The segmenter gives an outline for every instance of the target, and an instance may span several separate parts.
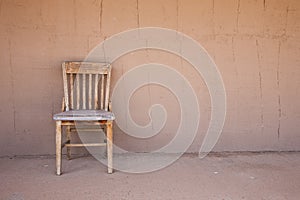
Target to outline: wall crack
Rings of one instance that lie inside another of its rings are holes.
[[[237,12],[236,25],[236,32],[238,33],[239,20],[240,8],[240,0],[238,0]]]
[[[139,29],[140,25],[140,19],[139,6],[139,0],[136,0],[136,8],[137,22],[137,26]]]
[[[9,47],[9,58],[10,74],[11,90],[12,101],[13,117],[13,125],[14,133],[16,133],[16,116],[15,99],[14,90],[15,86],[14,81],[14,73],[12,61],[12,51],[11,44],[11,40],[9,37],[8,41]]]
[[[99,26],[100,30],[100,34],[102,34],[102,25],[103,11],[103,0],[100,0],[100,15],[99,13],[100,17],[100,26],[99,24],[100,28]]]
[[[260,95],[261,107],[260,105],[261,114],[260,118],[261,124],[261,133],[265,132],[264,131],[264,109],[263,98],[262,81],[262,71],[261,73],[262,69],[261,62],[259,50],[259,44],[257,39],[256,38],[257,57],[258,61],[259,73],[258,72],[259,78]]]
[[[278,53],[277,68],[276,72],[277,76],[277,80],[278,96],[278,120],[277,137],[279,141],[280,138],[280,130],[281,126],[282,110],[281,103],[280,86],[280,59],[281,47],[281,43],[279,40]]]

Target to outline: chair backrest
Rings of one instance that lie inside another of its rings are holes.
[[[111,75],[111,65],[107,63],[76,62],[65,62],[62,64],[63,74],[64,91],[65,105],[66,111],[70,110],[89,109],[99,109],[108,110],[109,100],[110,79]]]

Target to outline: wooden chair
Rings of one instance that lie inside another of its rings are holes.
[[[64,62],[62,65],[63,74],[64,94],[62,109],[62,112],[54,115],[53,118],[56,122],[56,174],[61,176],[61,162],[62,148],[67,147],[67,158],[71,159],[71,154],[70,147],[107,146],[107,159],[108,173],[112,173],[113,169],[112,162],[112,158],[113,154],[112,150],[113,134],[112,127],[114,116],[112,112],[110,112],[109,94],[111,71],[111,65],[106,63],[74,62]],[[77,144],[71,143],[71,134],[76,128],[75,123],[81,123],[84,125],[101,128],[106,132],[106,142],[99,143]],[[62,143],[62,126],[65,126],[66,137],[66,141]]]

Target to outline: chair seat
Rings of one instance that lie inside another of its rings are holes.
[[[78,120],[83,121],[88,121],[107,120],[114,120],[115,118],[114,114],[111,112],[110,112],[103,110],[69,110],[71,111],[67,111],[56,114],[53,117],[53,119],[57,121],[59,120],[72,121],[76,121]]]

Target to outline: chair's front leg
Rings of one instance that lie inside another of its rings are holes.
[[[57,175],[61,175],[61,161],[62,149],[61,151],[62,147],[61,148],[62,141],[61,143],[62,138],[62,134],[61,129],[62,131],[61,125],[61,121],[56,121],[56,173]]]
[[[109,174],[113,172],[113,144],[112,140],[113,142],[113,136],[112,125],[112,121],[108,121],[106,125],[107,129],[107,152],[108,164],[107,162],[108,166],[108,172]]]

